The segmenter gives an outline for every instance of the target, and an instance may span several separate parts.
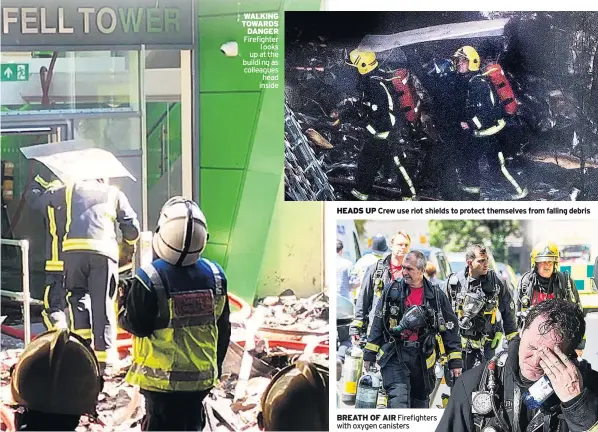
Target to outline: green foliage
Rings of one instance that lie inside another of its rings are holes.
[[[520,235],[520,222],[512,220],[432,220],[429,222],[430,242],[431,245],[441,248],[447,252],[456,252],[465,250],[468,245],[472,243],[476,243],[491,247],[492,252],[496,261],[502,262],[506,262],[507,258],[507,246],[505,240],[508,235]]]
[[[363,238],[364,238],[365,232],[365,225],[367,221],[365,220],[354,220],[355,224],[357,233],[360,239]]]

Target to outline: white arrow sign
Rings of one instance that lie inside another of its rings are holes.
[[[5,69],[4,74],[7,78],[10,78],[11,77],[13,73],[10,67],[9,67]]]

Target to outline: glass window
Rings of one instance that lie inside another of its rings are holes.
[[[80,51],[55,53],[45,52],[2,52],[2,64],[13,63],[19,66],[23,72],[16,81],[3,80],[0,85],[2,97],[2,116],[14,115],[23,116],[43,112],[75,113],[98,112],[138,112],[140,103],[139,78],[139,51]]]

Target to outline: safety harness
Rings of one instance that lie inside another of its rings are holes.
[[[556,429],[554,423],[559,413],[558,410],[546,408],[537,411],[524,430],[520,429],[520,418],[522,410],[522,396],[521,389],[516,383],[513,369],[505,372],[508,356],[507,352],[503,351],[490,360],[485,366],[477,391],[472,392],[471,402],[474,424],[476,432],[505,432],[509,431],[516,432],[558,432],[563,431],[560,420]],[[503,395],[502,399],[499,394]]]
[[[493,273],[489,273],[490,277],[490,283],[494,289],[489,293],[483,290],[481,285],[472,289],[469,283],[464,287],[460,282],[454,272],[448,277],[447,292],[455,313],[460,320],[464,315],[463,305],[465,294],[481,291],[484,295],[484,305],[482,315],[479,314],[472,319],[474,325],[468,330],[461,328],[460,333],[462,346],[464,351],[469,352],[473,350],[483,350],[486,342],[494,338],[498,305],[498,299],[500,292],[500,286],[497,282],[497,276]]]

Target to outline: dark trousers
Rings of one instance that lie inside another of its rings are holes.
[[[386,158],[389,158],[389,144],[387,139],[379,139],[371,136],[365,143],[358,157],[357,165],[356,188],[359,192],[366,194],[370,194],[378,171],[383,164]]]
[[[465,351],[462,352],[463,364],[463,372],[464,372],[473,368],[478,364],[483,364],[494,356],[496,350],[491,348],[489,344],[484,347],[484,350],[473,349],[469,352]]]
[[[63,273],[46,271],[45,278],[45,282],[43,302],[44,308],[42,315],[44,323],[48,330],[55,328],[57,324],[61,327],[65,327],[67,323],[65,312],[66,306],[66,291],[63,282]]]
[[[383,385],[388,397],[387,408],[429,408],[429,396],[432,377],[430,373],[427,369],[421,348],[410,348],[398,346],[397,353],[391,357],[388,361],[381,369]],[[397,345],[401,343],[397,341]]]
[[[144,431],[202,431],[205,426],[206,418],[203,403],[204,398],[208,395],[211,389],[195,392],[156,392],[143,390],[139,391],[144,395],[146,412],[141,423],[141,429]]]
[[[94,253],[77,251],[64,253],[65,277],[65,287],[67,291],[67,301],[72,328],[81,336],[89,340],[93,334],[94,347],[93,347],[100,362],[107,362],[107,352],[114,343],[114,334],[116,330],[116,319],[114,307],[114,299],[116,292],[118,272],[117,263],[106,256]]]

